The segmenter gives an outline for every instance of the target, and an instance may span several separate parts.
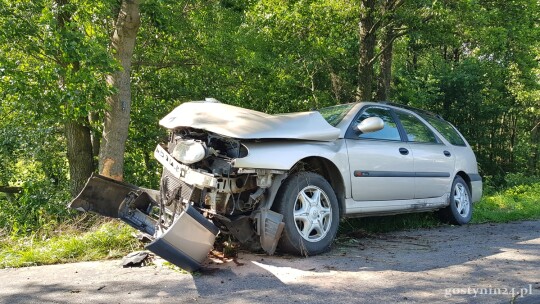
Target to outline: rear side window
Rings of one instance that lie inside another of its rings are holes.
[[[399,141],[401,140],[396,122],[395,121],[390,110],[386,108],[376,107],[369,107],[363,111],[356,122],[356,125],[360,124],[364,119],[371,117],[377,117],[381,118],[384,122],[384,129],[374,132],[366,133],[358,135],[359,138],[370,139],[393,140]]]
[[[427,125],[426,125],[416,117],[408,113],[396,111],[396,113],[403,126],[404,129],[407,135],[407,139],[409,142],[430,143],[438,143],[437,138]]]
[[[461,136],[451,124],[441,119],[429,116],[423,116],[423,118],[429,122],[445,139],[453,145],[460,146],[466,146],[465,142]]]

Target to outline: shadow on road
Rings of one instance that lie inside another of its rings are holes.
[[[325,302],[329,295],[336,294],[358,288],[371,291],[363,294],[363,299],[380,300],[380,294],[393,293],[398,290],[411,296],[404,296],[402,300],[419,298],[415,296],[431,290],[429,300],[438,300],[455,296],[452,292],[463,293],[461,289],[478,288],[477,293],[496,293],[491,288],[516,288],[515,294],[522,288],[534,289],[540,295],[539,273],[534,277],[527,276],[527,270],[516,269],[516,262],[534,261],[537,266],[540,252],[540,224],[536,222],[521,222],[502,225],[493,224],[473,225],[458,227],[452,226],[384,234],[371,238],[341,240],[329,253],[315,257],[303,258],[288,256],[270,256],[241,253],[238,259],[245,266],[238,266],[231,262],[220,265],[207,265],[215,270],[193,279],[201,296],[219,296],[232,290],[238,293],[272,296],[275,287],[285,292],[292,288],[306,297],[302,301]],[[512,293],[503,296],[509,301]],[[520,252],[518,256],[506,253]],[[473,294],[475,289],[466,291]],[[250,282],[257,281],[256,286]],[[479,290],[483,287],[488,290]]]
[[[406,231],[378,235],[373,238],[343,239],[327,254],[306,258],[287,256],[268,256],[241,252],[237,260],[219,264],[207,264],[204,271],[192,274],[177,272],[164,267],[121,268],[118,261],[93,262],[0,270],[0,303],[7,303],[185,303],[326,303],[330,302],[373,303],[395,302],[410,303],[508,303],[515,298],[517,303],[540,303],[540,220],[496,225],[489,224]]]

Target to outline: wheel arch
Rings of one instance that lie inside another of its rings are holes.
[[[345,209],[345,184],[342,175],[337,166],[333,162],[326,158],[318,156],[309,156],[300,160],[291,168],[290,173],[302,171],[308,171],[316,173],[320,175],[329,182],[337,198],[340,211],[340,218],[343,217]]]
[[[460,176],[466,182],[470,192],[472,198],[472,186],[470,177],[463,171],[458,171],[456,174],[456,176]]]

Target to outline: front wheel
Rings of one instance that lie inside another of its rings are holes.
[[[461,225],[466,224],[471,220],[473,211],[473,207],[469,188],[466,182],[460,176],[456,176],[454,180],[452,185],[450,198],[450,202],[449,206],[445,208],[440,210],[440,214],[443,220],[445,220],[453,224]]]
[[[322,176],[312,172],[299,172],[290,176],[285,182],[281,188],[275,201],[272,209],[277,212],[283,215],[283,220],[285,224],[284,230],[279,242],[279,249],[284,252],[302,255],[315,255],[329,250],[336,235],[339,224],[339,208],[336,195],[331,186]]]

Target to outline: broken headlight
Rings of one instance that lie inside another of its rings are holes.
[[[182,140],[178,141],[172,152],[172,156],[179,161],[185,164],[192,164],[200,161],[204,159],[207,155],[207,149],[204,143],[200,141],[192,139],[187,140]]]

